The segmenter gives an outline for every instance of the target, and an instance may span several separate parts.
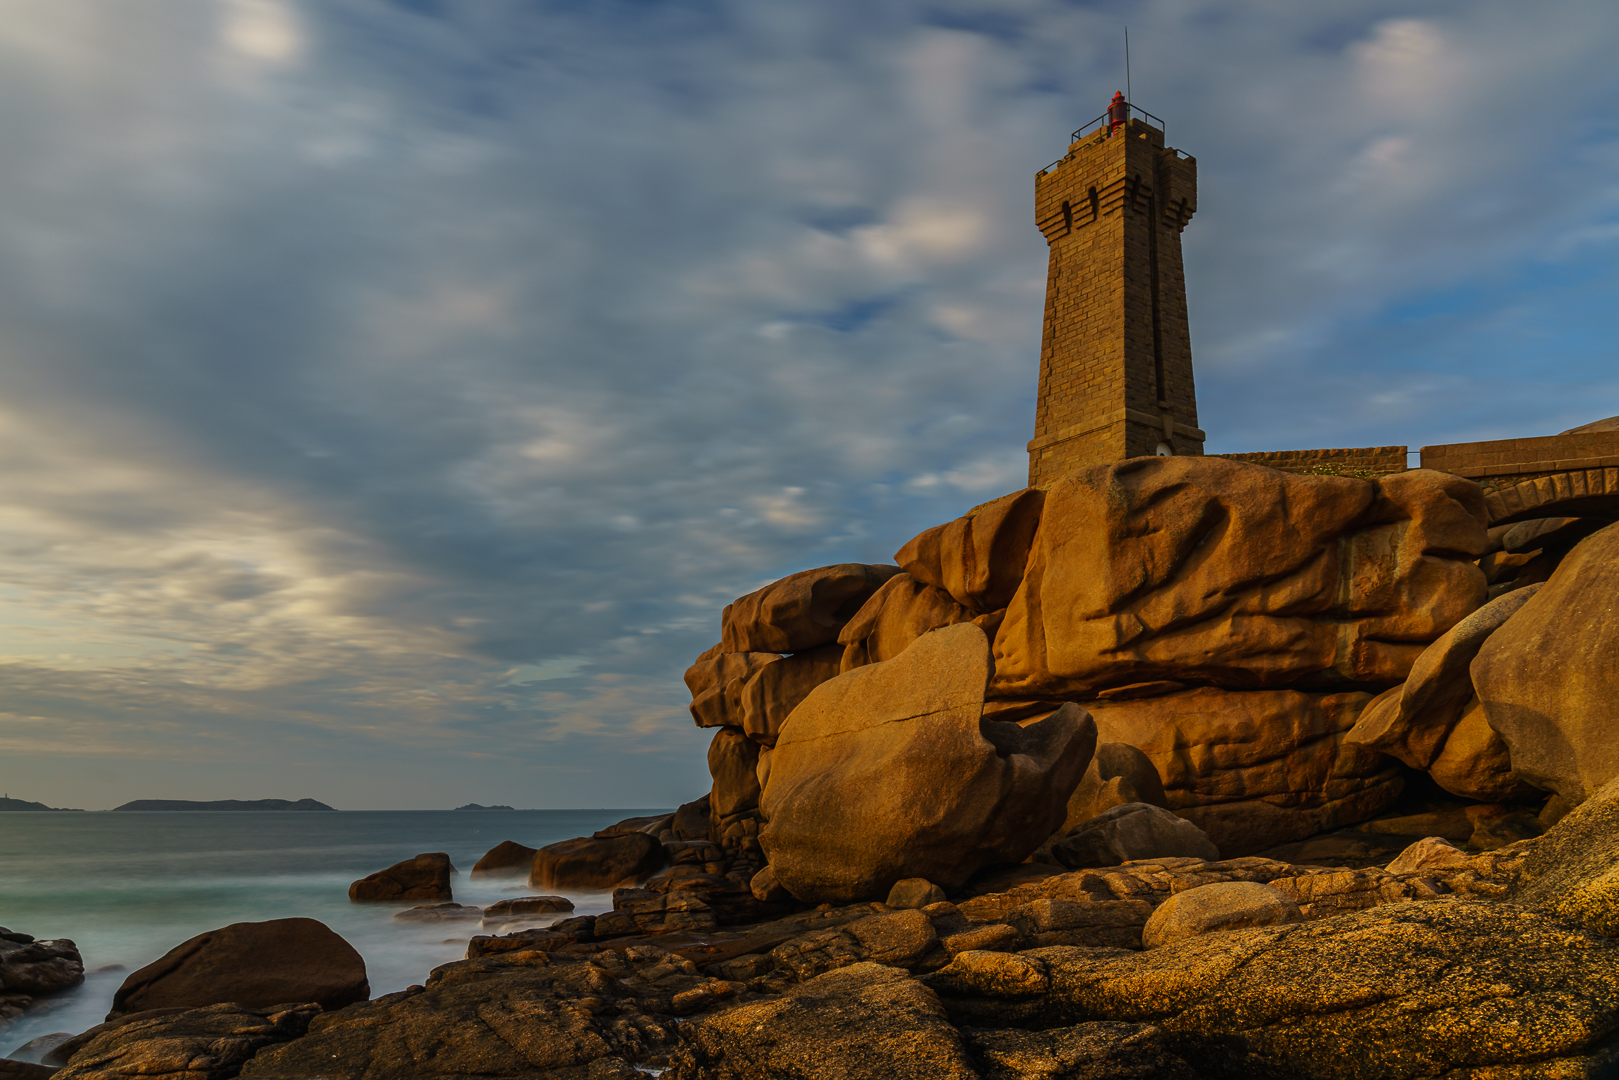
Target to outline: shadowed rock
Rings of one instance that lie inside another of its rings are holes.
[[[1370,697],[1364,692],[1317,693],[1294,690],[1231,690],[1203,687],[1148,697],[1087,703],[1103,743],[1125,743],[1144,751],[1161,777],[1168,807],[1200,827],[1228,858],[1243,855],[1370,819],[1396,801],[1405,784],[1401,767],[1383,754],[1343,741]]]
[[[1038,969],[1011,989],[997,969],[966,953],[922,980],[938,992],[955,1024],[1049,1027],[1087,1019],[1150,1023],[1163,1029],[1174,1052],[1213,1077],[1287,1077],[1302,1080],[1392,1080],[1436,1076],[1485,1075],[1464,1070],[1522,1066],[1539,1071],[1501,1072],[1510,1076],[1606,1077],[1619,1063],[1611,1045],[1619,1020],[1619,942],[1570,928],[1556,919],[1512,905],[1464,900],[1393,904],[1309,923],[1238,930],[1186,939],[1145,953],[1056,947],[1019,954]]]
[[[1619,525],[1613,525],[1583,540],[1561,563],[1546,584],[1483,645],[1471,666],[1471,676],[1490,726],[1506,741],[1514,773],[1527,781],[1576,805],[1619,774]]]
[[[0,993],[33,997],[65,990],[83,982],[83,962],[76,944],[71,939],[37,940],[30,935],[11,931],[0,926]]]
[[[420,901],[441,902],[453,900],[449,876],[454,870],[447,853],[423,853],[351,883],[348,896],[352,902],[409,902]]]
[[[526,877],[531,871],[533,860],[537,850],[508,840],[489,850],[472,868],[470,876],[474,879],[519,876]]]
[[[291,1002],[315,1002],[328,1011],[368,999],[369,989],[364,960],[350,944],[319,921],[304,917],[258,922],[237,923],[193,937],[127,977],[114,996],[109,1020],[125,1014],[165,1008],[195,1008],[229,1002],[256,1009]]]
[[[662,846],[655,838],[642,833],[632,833],[617,836],[577,838],[546,846],[536,853],[529,884],[535,888],[562,890],[604,890],[645,879],[663,866],[664,855]]]
[[[67,1066],[53,1074],[61,1080],[118,1080],[136,1076],[144,1080],[229,1080],[259,1050],[302,1037],[319,1008],[313,1004],[281,1005],[271,1008],[249,1008],[229,1002],[162,1015],[127,1017],[126,1022],[105,1024],[57,1049],[72,1049]]]
[[[1134,860],[1174,857],[1187,857],[1209,860],[1219,859],[1219,849],[1197,826],[1160,807],[1144,803],[1131,803],[1111,808],[1075,829],[1051,846],[1052,857],[1060,864],[1074,869],[1113,866]]]
[[[960,1035],[947,1021],[935,994],[897,970],[872,963],[861,963],[813,978],[774,1001],[749,1005],[687,1022],[680,1027],[681,1044],[665,1077],[676,1080],[979,1080]]]

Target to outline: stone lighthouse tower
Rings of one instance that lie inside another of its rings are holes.
[[[1180,236],[1196,209],[1196,160],[1165,146],[1161,120],[1133,108],[1118,93],[1098,126],[1077,130],[1066,155],[1036,176],[1036,221],[1050,248],[1035,433],[1029,445],[1029,485],[1038,487],[1075,470],[1139,455],[1201,455],[1205,433],[1198,428]]]

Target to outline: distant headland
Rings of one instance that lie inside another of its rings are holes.
[[[514,807],[507,805],[497,805],[487,806],[474,803],[470,803],[465,805],[455,808],[456,811],[513,811]]]
[[[255,811],[336,811],[333,807],[316,800],[306,798],[295,801],[278,799],[197,801],[154,799],[132,801],[113,808],[114,811],[232,811],[236,812]]]
[[[42,803],[11,798],[8,796],[0,797],[0,811],[43,811],[84,812],[71,808],[58,808],[48,806]]]

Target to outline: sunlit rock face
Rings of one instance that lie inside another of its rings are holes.
[[[1024,571],[995,639],[994,697],[1084,699],[1124,685],[1165,679],[1237,689],[1290,686],[1322,689],[1346,683],[1390,684],[1402,680],[1424,647],[1485,601],[1483,573],[1472,562],[1486,547],[1481,490],[1472,482],[1420,469],[1371,481],[1337,476],[1304,476],[1216,458],[1136,458],[1064,478],[1049,488]]]
[[[1095,743],[1095,727],[1082,709],[1069,705],[1028,726],[984,719],[984,690],[990,676],[989,643],[981,628],[966,622],[925,634],[893,660],[857,668],[815,688],[788,720],[773,751],[761,808],[765,822],[759,838],[777,881],[800,900],[839,902],[885,896],[900,879],[919,877],[953,889],[986,864],[1022,861],[1062,823],[1070,796],[1088,765]]]

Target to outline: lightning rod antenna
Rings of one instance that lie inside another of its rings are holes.
[[[1130,62],[1129,47],[1128,28],[1126,25],[1124,29],[1125,52],[1127,84],[1126,91],[1126,99],[1133,101],[1133,95],[1131,91],[1130,78]]]

